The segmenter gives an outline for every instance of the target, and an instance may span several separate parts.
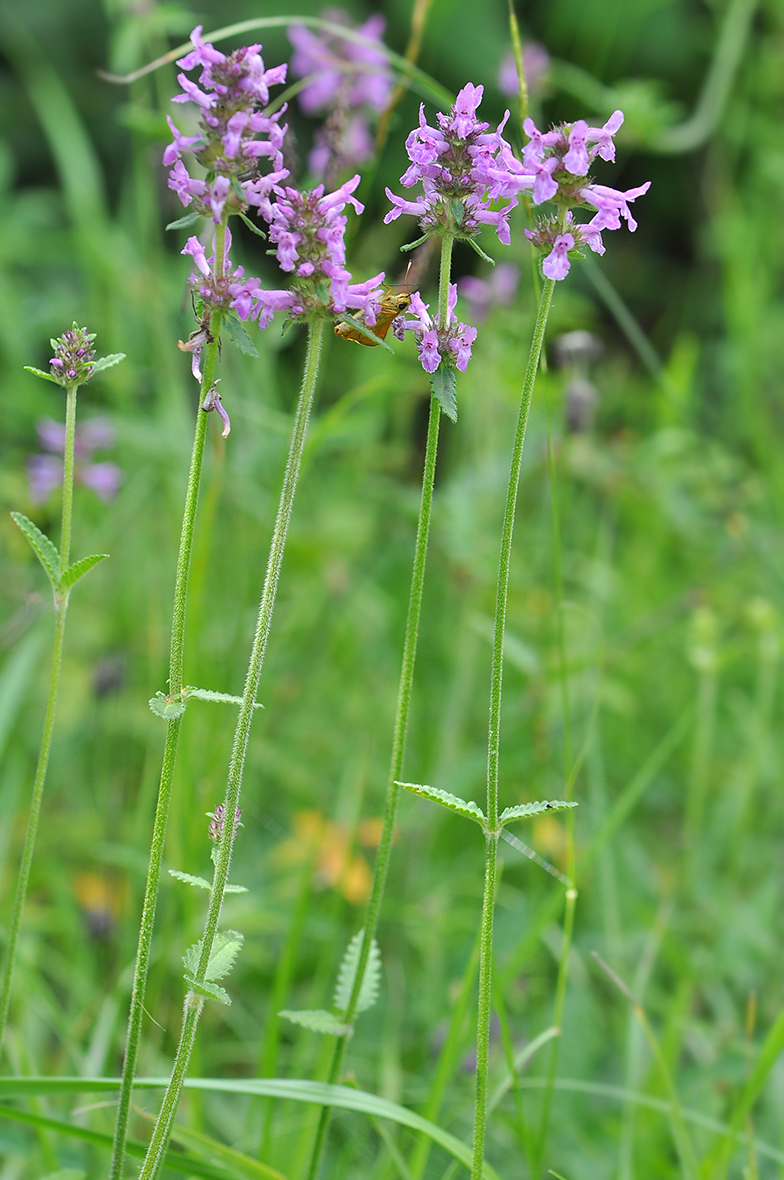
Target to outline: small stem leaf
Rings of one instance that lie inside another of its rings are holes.
[[[475,240],[471,238],[463,239],[462,240],[466,241],[477,254],[487,263],[492,266],[495,266],[495,261],[488,255],[484,252]]]
[[[114,366],[124,360],[127,355],[123,353],[111,354],[104,357],[99,358],[94,364],[91,372],[91,376],[95,375],[96,373],[107,369]]]
[[[45,570],[54,588],[59,590],[59,566],[60,558],[58,550],[45,534],[25,516],[18,512],[12,512],[11,515],[17,525],[27,538]]]
[[[190,978],[186,975],[186,980],[191,990],[196,994],[216,1001],[226,1005],[232,1003],[229,995],[224,988],[217,984],[206,982],[199,982],[194,979]]]
[[[357,330],[362,335],[373,343],[382,346],[392,353],[394,352],[390,345],[383,339],[375,334],[368,326],[347,312],[339,316],[337,322],[344,322],[349,324]]]
[[[57,384],[61,384],[59,380],[50,373],[45,372],[33,366],[23,366],[24,369],[42,378]]]
[[[60,583],[63,590],[68,590],[91,569],[110,555],[106,554],[95,554],[84,558],[70,565],[63,575]]]
[[[244,936],[236,931],[226,930],[221,930],[216,933],[205,977],[209,982],[225,977],[231,970],[244,941]]]
[[[229,314],[224,318],[223,322],[228,338],[241,352],[252,357],[258,357],[258,352],[250,337],[239,319],[234,316]]]
[[[486,819],[484,813],[475,802],[465,800],[441,789],[424,785],[401,782],[398,785],[413,793],[437,803],[471,819],[481,825],[485,825]]]
[[[195,212],[191,212],[165,226],[166,231],[183,228],[188,228],[202,220],[201,214]]]
[[[413,242],[404,245],[400,247],[400,252],[408,252],[423,244],[424,242],[428,240],[429,235],[425,234]]]
[[[200,941],[188,948],[182,957],[182,961],[185,967],[186,978],[190,978],[194,977],[197,971],[201,950],[201,939]]]
[[[237,885],[227,884],[224,889],[224,893],[238,894],[247,893],[249,892],[248,888],[243,886]]]
[[[243,701],[241,697],[209,690],[194,688],[189,686],[183,690],[186,701],[191,698],[208,701],[241,705]],[[261,703],[256,702],[253,708],[265,708]]]
[[[184,713],[186,709],[186,702],[180,699],[170,697],[159,690],[149,701],[149,706],[152,712],[163,719],[168,721],[180,718]]]
[[[430,377],[430,382],[432,394],[438,401],[443,411],[453,423],[457,422],[456,380],[454,370],[442,362]]]
[[[168,869],[169,874],[176,879],[184,882],[198,888],[210,891],[212,887],[209,881],[202,877],[196,876],[176,870]]]
[[[338,1017],[325,1010],[281,1010],[278,1015],[315,1032],[337,1036],[347,1035],[352,1031],[350,1026],[341,1023]]]
[[[355,980],[364,931],[360,930],[352,939],[342,960],[333,1001],[334,1007],[343,1014],[348,1008]],[[357,1014],[370,1008],[376,1001],[380,982],[381,966],[380,952],[375,939],[373,938],[356,1007]]]
[[[559,800],[544,801],[518,805],[504,810],[499,817],[499,827],[513,820],[527,818],[547,811],[562,811],[577,806],[578,803]]]
[[[268,235],[256,225],[243,213],[239,211],[239,216],[244,225],[255,234],[265,239],[266,239]]]

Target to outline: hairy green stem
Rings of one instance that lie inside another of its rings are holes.
[[[489,1026],[492,997],[492,935],[497,866],[499,761],[504,640],[512,543],[523,450],[532,396],[542,350],[555,281],[547,278],[543,286],[523,383],[506,498],[497,583],[492,656],[487,765],[487,822],[485,880],[482,917],[477,1034],[477,1068],[471,1180],[481,1180],[487,1115],[487,1077],[489,1050]]]
[[[0,995],[0,1045],[1,1049],[10,1006],[12,981],[19,935],[28,888],[54,727],[69,591],[53,588],[54,610],[54,631],[49,684],[42,736],[32,791],[27,825],[6,949],[6,958]],[[76,408],[78,385],[66,386],[66,429],[64,451],[63,491],[59,564],[59,579],[63,577],[69,565],[73,498]]]
[[[309,417],[316,383],[325,321],[320,319],[309,325],[308,346],[303,379],[272,538],[265,580],[259,607],[256,629],[234,737],[224,804],[224,820],[197,969],[194,975],[195,984],[203,984],[206,979],[228,878],[235,827],[234,820],[239,801],[245,760],[258,687],[266,651],[289,524],[296,490]],[[193,990],[186,997],[181,1035],[170,1078],[140,1175],[140,1180],[151,1180],[159,1175],[187,1071],[203,1001]]]
[[[150,856],[141,917],[126,1039],[126,1043],[110,1170],[110,1180],[121,1180],[128,1129],[133,1081],[136,1070],[143,1018],[145,994],[157,901],[182,717],[168,720],[151,842]],[[183,655],[191,558],[209,414],[198,409],[181,530],[175,581],[169,663],[169,696],[178,697],[183,687]],[[220,313],[214,313],[210,323],[210,341],[204,350],[203,373],[199,405],[214,382],[219,347]],[[216,237],[216,259],[223,259],[223,240],[226,227],[220,226]]]
[[[435,397],[431,397],[420,506],[395,716],[390,764],[381,837],[376,858],[372,889],[365,917],[362,943],[350,999],[342,1020],[345,1024],[352,1025],[373,940],[377,930],[390,859],[404,761],[420,620],[437,453],[440,416],[440,405]],[[442,238],[440,262],[438,326],[446,326],[453,240],[449,234]],[[331,1114],[331,1107],[322,1107],[307,1176],[309,1180],[315,1180],[320,1171]],[[338,1080],[349,1038],[347,1035],[337,1038],[327,1080],[331,1085]]]

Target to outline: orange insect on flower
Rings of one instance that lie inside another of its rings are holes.
[[[387,289],[380,301],[380,308],[375,324],[367,326],[381,341],[385,338],[394,320],[408,309],[412,300],[410,292],[394,291]],[[334,325],[334,334],[342,339],[352,341],[365,346],[376,347],[379,342],[364,335],[352,324],[344,320]],[[360,309],[353,318],[364,324],[364,314]]]

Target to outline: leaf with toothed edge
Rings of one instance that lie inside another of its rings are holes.
[[[205,998],[211,999],[226,1005],[230,1004],[231,1000],[229,995],[224,988],[217,984],[206,982],[198,982],[194,979],[186,975],[185,978],[192,992]]]
[[[282,1010],[277,1015],[312,1031],[328,1035],[343,1036],[351,1032],[351,1026],[344,1024],[333,1014],[324,1010]]]
[[[417,795],[439,804],[484,826],[486,820],[483,812],[474,801],[467,801],[441,789],[419,784],[400,782],[396,784]]]
[[[20,512],[11,512],[11,517],[27,538],[47,574],[54,589],[59,589],[59,568],[60,556],[58,550],[45,534],[31,521]]]
[[[242,697],[240,697],[211,690],[201,689],[189,686],[182,690],[186,700],[192,698],[200,700],[222,703],[226,703],[242,705]],[[265,707],[259,702],[255,702],[253,707],[256,709]]]
[[[125,359],[126,354],[120,353],[108,355],[97,359],[94,364],[91,371],[91,376],[97,373],[105,370],[116,365]]]
[[[439,403],[442,410],[453,423],[457,422],[456,380],[454,370],[442,361],[436,370],[430,376],[430,384],[432,393]]]
[[[45,372],[33,366],[23,366],[24,370],[61,386],[61,381],[50,373]]]
[[[515,820],[528,818],[546,812],[563,811],[577,806],[576,802],[560,800],[540,801],[506,808],[499,817],[499,826]]]
[[[211,891],[212,887],[211,883],[203,877],[193,875],[176,870],[168,869],[169,874],[176,879],[195,887]],[[248,893],[248,888],[237,885],[226,885],[224,893]]]
[[[165,226],[166,231],[182,228],[187,228],[201,221],[202,217],[199,213],[191,212]]]
[[[223,322],[227,336],[231,343],[243,353],[252,357],[258,357],[258,352],[251,338],[238,318],[230,314],[224,317]]]
[[[60,581],[60,585],[62,589],[69,589],[82,577],[99,563],[107,558],[109,554],[96,554],[83,558],[69,566],[63,575]]]
[[[354,985],[361,950],[364,931],[360,930],[352,939],[342,960],[333,1001],[334,1008],[343,1013],[347,1010]],[[380,949],[373,938],[366,965],[356,1009],[357,1014],[368,1010],[376,1001],[380,982],[381,968]]]

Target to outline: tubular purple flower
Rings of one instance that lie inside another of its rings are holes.
[[[425,235],[449,233],[457,238],[473,240],[482,224],[492,224],[501,242],[508,244],[510,240],[508,218],[518,199],[513,186],[506,186],[509,191],[489,192],[491,188],[498,190],[497,172],[504,169],[506,158],[514,160],[512,150],[501,134],[509,115],[508,111],[495,132],[488,132],[489,124],[478,121],[476,113],[482,99],[483,87],[469,83],[460,91],[449,115],[437,113],[438,128],[430,127],[425,120],[424,106],[420,107],[419,126],[407,137],[406,148],[411,164],[400,179],[405,188],[422,183],[423,194],[414,201],[406,201],[385,189],[393,207],[384,219],[387,224],[405,213],[418,217]],[[491,209],[491,201],[501,195],[510,201],[504,209]]]
[[[286,128],[278,123],[286,108],[270,116],[264,115],[255,107],[268,104],[270,86],[285,81],[287,67],[283,65],[266,70],[257,45],[241,48],[227,56],[201,39],[201,26],[197,26],[190,37],[195,48],[178,62],[185,70],[202,66],[198,86],[184,74],[177,75],[183,93],[172,98],[174,102],[194,102],[201,110],[199,136],[183,136],[169,118],[174,142],[165,149],[163,160],[171,169],[168,183],[184,205],[219,223],[226,212],[240,212],[249,205],[264,208],[273,187],[287,177],[281,150]],[[192,152],[207,172],[204,180],[190,176],[181,158],[184,152]],[[262,178],[258,173],[258,162],[263,156],[271,161],[272,172]]]
[[[601,128],[590,127],[584,120],[555,127],[544,133],[539,131],[531,119],[525,119],[524,128],[529,137],[521,163],[506,149],[498,153],[498,166],[491,169],[492,182],[488,191],[495,197],[508,196],[530,189],[534,206],[550,201],[556,205],[559,212],[553,217],[541,217],[533,229],[524,231],[536,248],[544,254],[543,272],[548,278],[563,279],[570,269],[569,255],[585,245],[596,253],[604,254],[601,231],[619,229],[624,219],[632,232],[637,226],[628,204],[648,191],[650,181],[625,192],[594,183],[588,175],[589,166],[597,156],[610,162],[615,159],[614,137],[623,122],[623,113],[617,109]],[[581,224],[574,219],[571,209],[590,206],[598,211],[589,223]]]
[[[425,304],[417,291],[411,295],[410,309],[417,318],[413,320],[400,319],[394,326],[395,335],[402,340],[405,331],[413,331],[418,346],[420,363],[427,373],[433,374],[442,362],[449,368],[455,367],[464,372],[471,357],[471,349],[477,334],[476,328],[458,321],[455,312],[458,297],[456,284],[449,284],[447,324],[443,329],[436,325],[429,313],[429,304]]]
[[[259,280],[254,277],[244,278],[244,270],[240,265],[232,269],[228,257],[231,241],[230,231],[226,228],[224,263],[220,276],[215,275],[214,254],[208,260],[203,246],[194,235],[189,238],[181,253],[192,257],[196,268],[188,280],[191,289],[201,302],[200,319],[216,310],[235,311],[240,319],[246,320],[250,318],[252,309],[251,292],[258,286]]]
[[[282,270],[295,276],[291,290],[267,291],[258,285],[250,292],[254,301],[251,317],[258,318],[260,328],[268,326],[276,310],[286,310],[293,319],[307,318],[313,315],[333,317],[350,307],[362,310],[370,327],[375,323],[383,293],[380,287],[384,272],[362,283],[352,285],[350,272],[346,269],[344,235],[347,222],[342,210],[350,203],[359,214],[364,208],[352,194],[359,183],[360,175],[356,175],[333,192],[325,194],[323,184],[308,193],[291,188],[276,187],[277,198],[265,215],[270,225],[270,239],[275,245],[278,262]]]

